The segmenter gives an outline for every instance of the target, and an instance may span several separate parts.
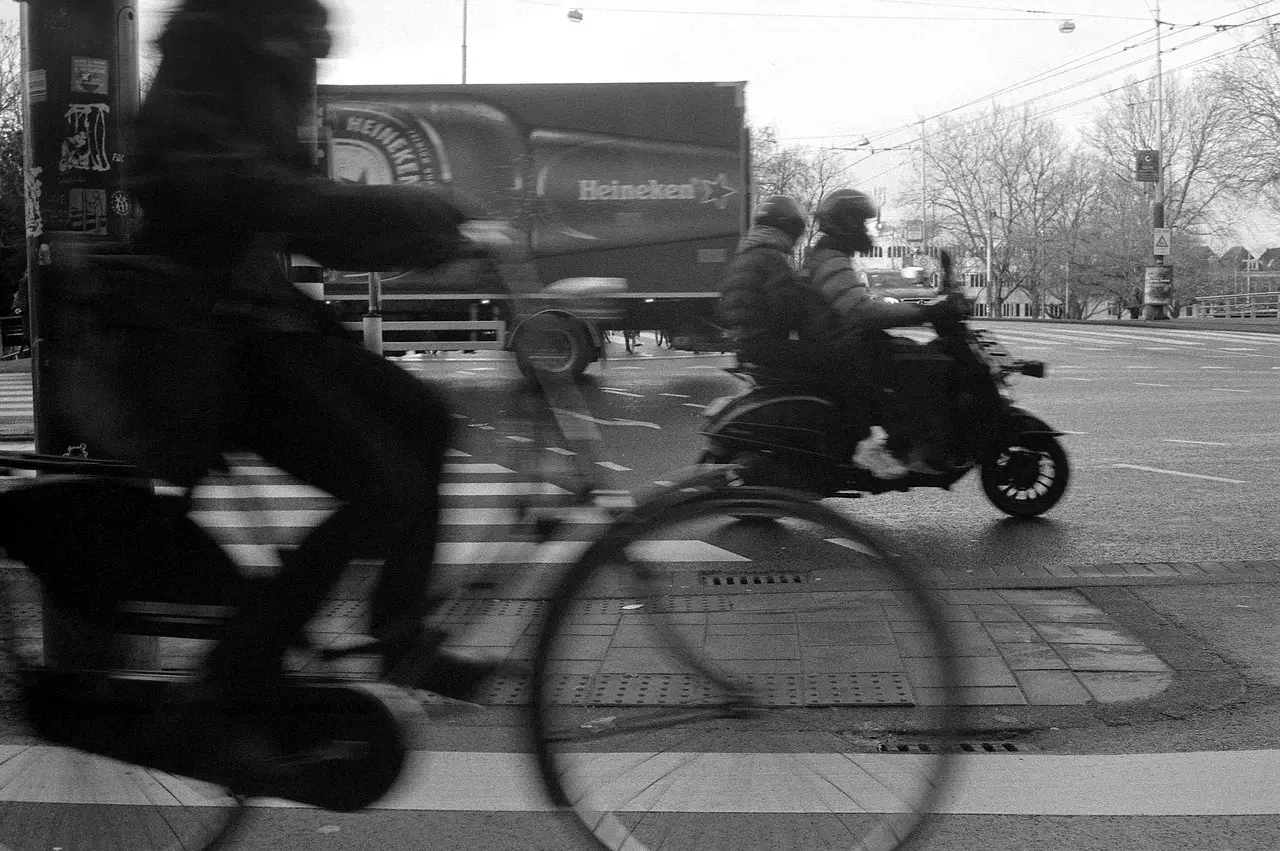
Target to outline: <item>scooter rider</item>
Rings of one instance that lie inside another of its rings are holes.
[[[742,362],[775,369],[808,369],[812,361],[811,344],[793,338],[800,325],[797,297],[801,294],[791,252],[807,226],[807,217],[795,199],[781,195],[765,197],[755,212],[750,229],[739,245],[722,285],[718,311],[719,320],[728,328]]]
[[[901,362],[903,353],[922,349],[917,344],[887,334],[884,329],[957,319],[960,311],[949,298],[924,306],[888,302],[871,294],[865,273],[860,270],[854,255],[869,253],[874,246],[866,224],[878,214],[877,206],[869,196],[855,189],[840,189],[827,194],[820,202],[814,218],[820,235],[805,261],[805,286],[818,296],[825,308],[801,330],[801,337],[830,350],[836,368],[844,373],[843,389],[851,406],[872,404],[889,436],[887,447],[897,460],[886,465],[874,439],[861,440],[853,460],[884,478],[898,478],[910,471],[938,473],[947,467],[952,452],[936,400],[921,399],[918,390],[939,386],[909,374]],[[946,366],[943,358],[930,356],[914,359]]]

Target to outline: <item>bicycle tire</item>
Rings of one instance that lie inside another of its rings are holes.
[[[0,656],[0,846],[4,849],[92,848],[99,851],[209,851],[229,847],[247,811],[243,799],[218,785],[89,753],[42,737],[39,731],[49,719],[38,718],[40,699],[32,687],[34,673],[39,673],[39,641],[25,623],[39,617],[39,593],[34,579],[19,590],[19,572],[5,568],[0,599],[4,648]]]
[[[551,797],[598,847],[631,851],[725,847],[898,849],[913,846],[943,799],[958,751],[952,740],[960,722],[960,680],[949,623],[912,565],[892,555],[868,533],[829,509],[783,489],[745,486],[672,495],[641,507],[605,532],[564,576],[551,598],[534,660],[533,746],[542,779]],[[770,539],[755,546],[751,567],[724,574],[664,563],[659,556],[664,541],[700,541],[732,552],[735,536]],[[741,516],[769,517],[779,522],[742,528]],[[761,574],[760,566],[777,559],[787,570]],[[711,595],[702,582],[724,581]]]

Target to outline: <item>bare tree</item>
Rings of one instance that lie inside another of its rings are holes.
[[[768,126],[752,131],[751,157],[755,194],[754,203],[770,195],[785,195],[795,199],[810,216],[810,222],[805,234],[798,244],[801,250],[811,242],[814,236],[812,216],[823,196],[847,184],[841,180],[852,166],[841,152],[825,148],[811,148],[803,146],[785,146],[780,143],[774,128]]]
[[[0,21],[0,311],[6,311],[25,267],[26,255],[25,212],[25,194],[23,177],[22,74],[21,37],[17,23]]]
[[[1240,51],[1213,67],[1206,75],[1205,86],[1207,93],[1219,107],[1218,116],[1224,130],[1228,168],[1218,170],[1217,177],[1227,180],[1231,189],[1263,194],[1275,210],[1280,210],[1280,37],[1274,28],[1267,27],[1262,34],[1245,43]]]

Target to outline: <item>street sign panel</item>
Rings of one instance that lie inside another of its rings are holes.
[[[1171,229],[1167,228],[1155,228],[1153,239],[1153,255],[1166,256],[1170,254],[1171,238]]]
[[[1145,270],[1144,283],[1144,303],[1150,305],[1165,305],[1170,304],[1172,293],[1173,266],[1147,266]]]
[[[1160,155],[1157,150],[1136,150],[1136,179],[1141,182],[1157,182],[1160,169]]]

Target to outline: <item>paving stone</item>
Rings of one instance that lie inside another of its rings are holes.
[[[1089,702],[1091,694],[1070,671],[1043,670],[1015,671],[1015,676],[1028,704],[1033,705],[1081,705]]]
[[[1022,618],[1012,606],[1007,604],[997,605],[976,605],[972,607],[979,621],[983,623],[998,622],[1022,622]]]
[[[1050,605],[1032,606],[1020,605],[1015,607],[1025,620],[1031,622],[1064,623],[1110,623],[1111,619],[1099,609],[1090,605]]]
[[[724,663],[724,667],[734,674],[797,674],[801,665],[798,661],[791,659],[742,659]],[[687,668],[681,672],[687,672]]]
[[[619,648],[609,650],[599,665],[599,673],[682,673],[687,670],[687,666],[673,658],[667,653],[656,648]]]
[[[1117,626],[1099,626],[1062,623],[1033,623],[1034,627],[1045,640],[1052,643],[1142,646],[1142,642]]]
[[[846,607],[828,608],[816,610],[805,610],[796,612],[796,620],[803,623],[844,622],[879,621],[885,621],[884,607],[879,604],[859,604]]]
[[[984,624],[984,629],[991,639],[998,644],[1021,642],[1041,642],[1040,634],[1029,624],[1020,622],[1018,623],[992,623]]]
[[[796,623],[796,617],[794,611],[783,611],[768,612],[736,611],[707,612],[707,625],[733,623],[746,624],[781,623]]]
[[[558,629],[559,633],[565,635],[612,635],[618,628],[618,623],[585,624],[581,623],[565,624]],[[532,624],[529,629],[535,634],[541,629],[537,624]]]
[[[959,664],[961,680],[966,686],[986,687],[1003,686],[1016,686],[1017,682],[1011,670],[1001,657],[997,656],[987,657],[965,657],[958,660]]]
[[[1169,667],[1153,653],[1141,646],[1112,646],[1085,644],[1053,644],[1055,649],[1071,669],[1077,671],[1108,671],[1153,672],[1169,671]]]
[[[806,674],[833,673],[895,672],[905,670],[904,661],[894,645],[861,646],[801,648],[801,672]]]
[[[744,659],[787,659],[798,660],[800,656],[800,646],[795,635],[778,635],[748,636],[708,636],[704,649],[712,658],[729,660]]]
[[[1204,575],[1205,571],[1199,564],[1189,563],[1170,563],[1170,565],[1179,575],[1192,575],[1197,576]]]
[[[706,636],[753,635],[796,635],[799,625],[792,623],[780,623],[750,624],[734,623],[720,624],[709,624],[704,628]]]
[[[583,635],[556,642],[551,654],[551,658],[556,659],[600,660],[604,657],[612,640],[612,635],[601,636]]]
[[[1026,705],[1027,701],[1021,690],[1016,687],[972,687],[962,690],[961,701],[962,705],[973,706],[1003,706]],[[946,704],[946,694],[942,689],[930,687],[916,687],[913,683],[912,692],[919,706],[934,706]]]
[[[1084,598],[1075,592],[1060,590],[1007,589],[998,591],[999,596],[1007,602],[1015,604],[1032,605],[1080,605],[1084,603]]]
[[[1042,643],[997,644],[999,653],[1011,669],[1015,671],[1067,669],[1067,664],[1050,645]]]
[[[941,598],[945,604],[954,605],[996,605],[1006,602],[996,590],[968,589],[960,590],[947,590],[942,592]]]
[[[890,644],[893,640],[891,631],[887,622],[867,622],[861,623],[834,622],[830,623],[804,623],[798,624],[800,644],[804,647],[813,647],[837,645],[863,645]]]
[[[1146,699],[1159,694],[1168,688],[1173,682],[1173,672],[1108,672],[1086,671],[1077,673],[1077,678],[1096,700],[1101,703],[1110,703]]]
[[[632,624],[620,626],[613,636],[611,648],[628,647],[656,647],[664,645],[664,637],[658,629],[646,625]],[[692,646],[702,646],[705,640],[705,627],[697,625],[685,625],[671,628],[679,631]]]

